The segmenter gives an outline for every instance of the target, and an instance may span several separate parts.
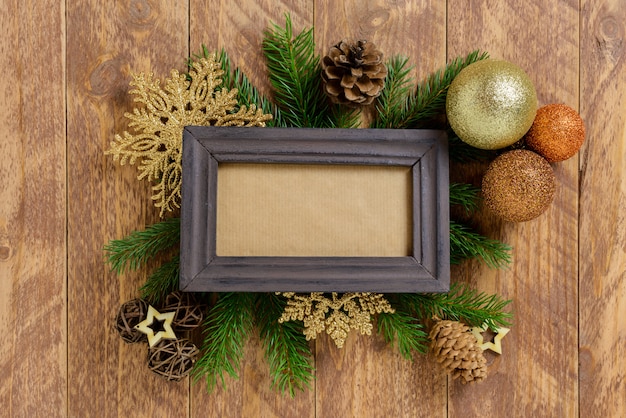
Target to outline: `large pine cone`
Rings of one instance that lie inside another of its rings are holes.
[[[380,94],[384,86],[387,69],[382,60],[384,56],[373,43],[362,40],[356,42],[345,40],[330,48],[329,54],[322,59],[322,76],[326,93],[334,103],[354,106],[371,104]]]
[[[444,369],[454,378],[460,378],[463,384],[476,381],[482,381],[487,375],[486,360],[476,338],[470,331],[469,327],[457,321],[442,320],[435,323],[430,333],[431,344],[430,347],[432,353]]]

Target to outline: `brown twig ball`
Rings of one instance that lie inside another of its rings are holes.
[[[122,339],[127,343],[134,343],[146,340],[146,335],[136,329],[135,326],[145,319],[148,311],[148,304],[146,301],[136,298],[128,301],[121,305],[116,316],[115,326]]]
[[[179,340],[162,340],[153,347],[149,348],[148,355],[148,366],[151,371],[169,381],[180,381],[189,374],[199,355],[199,350],[191,341],[184,339]]]
[[[559,162],[568,159],[577,153],[584,141],[585,137],[585,128],[584,123],[578,112],[566,105],[562,104],[549,104],[538,109],[535,119],[529,131],[526,135],[525,140],[528,147],[541,155],[550,162]]]
[[[512,222],[523,222],[531,220],[542,214],[553,201],[556,187],[556,179],[552,167],[543,157],[531,151],[521,149],[507,152],[496,158],[489,166],[483,178],[482,185],[482,191],[485,205],[493,212],[504,220]]]

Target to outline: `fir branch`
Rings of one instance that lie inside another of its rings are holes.
[[[234,378],[238,378],[238,374],[244,353],[245,345],[253,329],[254,319],[254,309],[255,295],[251,293],[236,292],[234,293],[221,293],[215,305],[209,313],[202,326],[205,336],[201,351],[201,356],[196,363],[192,371],[196,382],[203,374],[206,378],[208,392],[212,391],[215,387],[219,378],[223,387],[225,387],[225,373]]]
[[[472,289],[465,285],[453,284],[448,293],[426,294],[400,294],[405,305],[411,307],[422,320],[430,319],[435,316],[444,319],[462,321],[471,326],[481,326],[485,324],[493,331],[502,326],[507,327],[511,325],[512,313],[504,311],[505,307],[510,304],[512,300],[506,300],[495,294],[491,295]]]
[[[450,127],[447,131],[449,154],[450,160],[460,163],[485,162],[491,160],[497,155],[498,151],[490,150],[485,150],[474,147],[464,142],[455,134]]]
[[[218,58],[224,71],[223,80],[223,84],[226,89],[238,89],[238,103],[249,107],[253,104],[258,108],[262,109],[264,113],[272,113],[273,119],[267,122],[267,126],[283,127],[287,125],[283,117],[280,109],[276,106],[266,97],[260,93],[258,89],[254,86],[246,75],[238,67],[232,70],[232,62],[224,49],[222,49]]]
[[[379,118],[374,121],[374,127],[383,128],[417,128],[425,121],[445,113],[446,94],[451,83],[461,70],[474,62],[488,58],[488,53],[476,50],[464,57],[458,57],[441,69],[431,74],[423,81],[417,84],[416,88],[412,91],[406,87],[411,81],[408,74],[412,68],[406,66],[406,59],[392,59],[387,67],[396,73],[397,82],[401,88],[388,97],[394,99],[384,103],[385,98],[381,95],[383,102],[379,108]]]
[[[313,35],[313,27],[294,36],[291,18],[287,13],[285,20],[285,27],[283,28],[275,24],[264,32],[263,48],[269,75],[270,82],[274,90],[274,100],[282,112],[282,116],[285,120],[288,126],[299,127],[336,127],[330,107],[321,87],[320,64],[320,58],[315,52],[315,45]]]
[[[263,110],[263,113],[271,113],[274,117],[265,124],[268,126],[287,126],[281,115],[280,109],[271,102],[268,98],[261,94],[248,78],[238,67],[233,69],[232,61],[224,48],[222,48],[219,53],[217,58],[223,71],[221,88],[225,88],[229,90],[238,89],[238,94],[237,99],[238,105],[234,108],[233,113],[235,113],[240,109],[240,105],[244,105],[248,107],[253,104],[258,108]],[[211,53],[204,43],[201,48],[201,52],[193,54],[187,61],[188,68],[193,68],[193,64],[196,60],[209,57]]]
[[[263,293],[258,296],[257,307],[257,324],[259,328],[260,336],[265,348],[265,356],[269,364],[273,387],[278,389],[282,393],[288,392],[291,397],[295,396],[296,390],[302,391],[306,388],[310,388],[310,383],[314,376],[313,373],[314,369],[311,363],[312,354],[308,343],[301,329],[301,325],[294,321],[289,321],[281,324],[277,321],[281,316],[286,305],[286,299],[271,293]]]
[[[150,259],[162,252],[177,246],[180,239],[180,218],[170,218],[147,227],[144,231],[134,231],[129,235],[122,239],[116,240],[111,240],[104,248],[108,264],[118,274],[122,274],[126,269],[135,270],[141,267]]]
[[[423,329],[422,324],[418,323],[415,317],[403,309],[399,306],[395,305],[395,313],[379,313],[377,319],[378,333],[382,335],[387,343],[393,346],[396,342],[401,355],[408,360],[412,359],[412,354],[414,351],[424,354],[428,351],[428,335]]]
[[[406,112],[407,99],[411,92],[413,80],[410,73],[414,66],[408,66],[408,58],[400,56],[394,56],[387,63],[388,74],[385,81],[385,86],[377,100],[376,109],[376,116],[370,125],[371,128],[395,128],[405,116]]]
[[[450,238],[451,260],[451,264],[457,264],[465,259],[479,257],[491,268],[503,268],[510,264],[511,260],[511,247],[497,240],[490,239],[479,234],[473,231],[466,226],[451,220],[450,225]]]
[[[180,258],[178,254],[169,261],[163,264],[149,276],[146,282],[140,289],[142,298],[147,300],[152,304],[158,305],[163,301],[168,294],[176,290],[179,284]]]
[[[463,183],[450,183],[449,188],[449,201],[450,205],[458,205],[463,207],[468,215],[477,210],[480,199],[479,194],[481,189],[471,184]]]

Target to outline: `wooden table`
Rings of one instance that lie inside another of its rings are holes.
[[[202,417],[207,416],[346,417],[478,417],[626,417],[626,187],[626,64],[625,59],[626,3],[618,0],[438,1],[221,0],[154,1],[43,0],[38,2],[2,1],[0,52],[2,119],[0,125],[0,336],[0,416],[31,417]],[[498,272],[473,261],[453,270],[453,279],[514,300],[515,325],[504,341],[504,355],[490,358],[488,379],[480,384],[463,386],[446,378],[430,359],[421,357],[411,364],[377,337],[351,336],[341,351],[325,336],[314,343],[316,378],[311,389],[290,400],[271,391],[259,341],[251,338],[239,381],[227,380],[228,389],[206,394],[204,384],[166,383],[146,371],[144,346],[126,346],[112,330],[111,322],[120,303],[137,295],[137,288],[145,279],[145,272],[116,277],[103,263],[102,245],[156,220],[148,183],[137,181],[135,167],[120,167],[104,154],[114,134],[126,128],[123,113],[133,106],[127,90],[131,71],[152,71],[165,78],[172,67],[183,71],[186,57],[205,43],[211,50],[225,46],[233,59],[262,91],[269,91],[259,45],[263,29],[272,21],[283,24],[285,12],[290,12],[297,30],[313,25],[320,54],[339,39],[351,36],[372,40],[389,56],[403,53],[415,64],[414,76],[421,78],[453,58],[478,48],[522,66],[534,81],[541,105],[560,101],[580,110],[587,126],[587,142],[577,157],[554,166],[559,184],[553,207],[539,219],[523,224],[504,224],[487,215],[481,217],[480,230],[515,246],[513,266]]]

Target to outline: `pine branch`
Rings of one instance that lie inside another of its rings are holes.
[[[122,274],[126,269],[135,270],[141,267],[150,259],[162,252],[177,246],[180,239],[180,218],[170,218],[152,225],[141,231],[134,231],[129,235],[122,239],[116,240],[111,240],[104,248],[105,253],[108,263],[117,274]]]
[[[449,188],[449,202],[451,206],[456,205],[462,206],[468,215],[474,212],[478,209],[478,205],[480,201],[479,192],[480,194],[480,188],[466,183],[450,183]]]
[[[320,58],[315,52],[315,46],[312,28],[303,31],[299,34],[294,36],[290,15],[286,15],[285,27],[283,28],[275,24],[264,32],[263,49],[269,74],[270,82],[274,90],[274,100],[282,112],[282,116],[288,126],[299,127],[336,127],[330,107],[321,87],[320,64]]]
[[[252,103],[258,108],[262,109],[264,113],[272,113],[273,119],[267,122],[267,126],[283,127],[287,125],[283,117],[280,109],[271,102],[268,98],[261,94],[255,86],[251,82],[247,76],[238,68],[232,69],[232,63],[226,51],[222,48],[218,58],[224,71],[223,80],[224,87],[228,89],[238,89],[238,104],[249,107]]]
[[[488,58],[488,53],[477,51],[472,52],[465,57],[458,57],[441,69],[433,73],[417,85],[415,90],[407,89],[407,85],[412,82],[408,75],[412,68],[406,66],[406,58],[395,58],[390,61],[388,68],[396,73],[391,78],[388,74],[388,80],[399,85],[399,89],[389,96],[389,102],[383,102],[387,99],[381,95],[383,103],[379,106],[379,117],[372,127],[385,128],[417,128],[425,121],[441,115],[445,114],[445,104],[447,91],[452,81],[462,69],[475,62]]]
[[[411,306],[418,316],[423,319],[429,319],[435,316],[444,319],[462,321],[471,326],[481,326],[485,323],[492,331],[503,326],[508,327],[513,316],[510,312],[503,311],[505,307],[510,304],[512,300],[506,300],[495,294],[491,295],[471,289],[465,285],[453,284],[449,293],[427,294],[400,294],[405,306]]]
[[[281,114],[280,109],[276,106],[266,97],[259,92],[249,79],[238,67],[234,69],[232,63],[225,49],[222,48],[218,55],[218,60],[224,73],[222,76],[222,87],[229,90],[236,89],[238,90],[237,100],[239,105],[244,105],[248,107],[253,104],[258,108],[263,110],[263,113],[271,113],[274,118],[266,123],[267,126],[286,126]],[[195,61],[203,58],[207,58],[212,54],[204,43],[201,48],[201,52],[193,54],[187,61],[187,66],[191,69]],[[235,106],[232,113],[238,112],[241,106]]]
[[[451,220],[450,225],[450,236],[451,264],[459,264],[462,260],[470,258],[481,258],[490,268],[503,268],[510,264],[511,260],[511,247],[499,241],[487,238],[471,230],[466,226]]]
[[[176,290],[179,284],[180,260],[179,256],[177,255],[169,261],[163,264],[149,276],[146,282],[140,289],[142,298],[147,300],[152,304],[160,304],[168,294]]]
[[[400,306],[396,306],[394,314],[384,313],[379,313],[377,319],[378,333],[382,335],[387,343],[393,346],[396,342],[401,355],[408,360],[412,359],[412,353],[415,351],[424,354],[428,351],[428,337],[421,324],[417,322],[415,317],[409,313],[403,310]]]
[[[225,373],[234,378],[238,378],[238,373],[244,353],[245,345],[253,328],[255,295],[251,293],[235,292],[237,293],[222,293],[215,305],[209,313],[202,326],[205,336],[200,357],[193,368],[192,372],[196,381],[202,376],[206,376],[207,389],[210,393],[215,387],[219,377],[223,387],[225,387]]]
[[[413,80],[410,74],[413,67],[408,65],[408,58],[400,56],[394,56],[387,63],[388,74],[385,81],[385,86],[377,100],[376,108],[377,112],[376,116],[369,127],[374,128],[395,128],[405,116],[406,112],[407,98],[411,94]]]
[[[497,155],[498,151],[490,150],[485,150],[473,147],[470,145],[464,142],[454,133],[452,129],[448,127],[447,132],[448,140],[449,156],[450,160],[460,163],[484,162],[491,160]]]
[[[290,321],[280,324],[278,320],[282,314],[286,305],[286,300],[272,293],[263,293],[258,296],[257,307],[257,322],[260,332],[260,336],[265,348],[265,355],[269,364],[273,387],[277,388],[282,393],[288,392],[293,399],[297,390],[301,391],[310,387],[314,369],[311,363],[312,353],[301,328],[295,321]]]

